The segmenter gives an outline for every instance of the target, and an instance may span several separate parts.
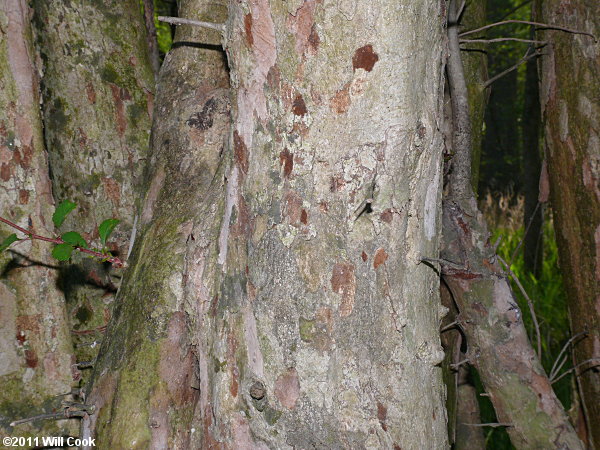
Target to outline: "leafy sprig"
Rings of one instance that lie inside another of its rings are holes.
[[[105,262],[109,262],[115,267],[120,268],[124,266],[124,262],[112,255],[106,247],[107,240],[116,227],[121,221],[113,218],[104,220],[98,227],[98,233],[102,245],[102,249],[90,249],[88,244],[81,234],[75,231],[64,232],[60,237],[52,238],[38,235],[29,230],[25,229],[0,216],[0,221],[8,225],[26,235],[26,238],[20,238],[14,233],[5,238],[0,244],[0,252],[6,250],[15,242],[28,239],[33,240],[37,239],[55,244],[51,253],[54,258],[60,261],[65,261],[69,260],[75,250],[99,259]],[[68,200],[65,200],[59,204],[54,213],[52,219],[55,226],[58,227],[62,225],[68,215],[76,208],[76,204]]]

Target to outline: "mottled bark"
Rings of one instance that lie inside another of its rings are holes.
[[[409,1],[273,2],[256,0],[230,3],[227,48],[235,91],[233,141],[234,164],[230,170],[224,225],[220,239],[219,260],[225,273],[215,308],[220,324],[211,353],[222,366],[212,383],[214,424],[209,433],[226,448],[420,448],[425,442],[434,449],[447,446],[440,362],[442,358],[438,330],[441,308],[436,274],[420,261],[421,256],[438,252],[441,145],[443,14],[438,1]]]
[[[451,4],[448,35],[449,39],[448,82],[452,99],[453,125],[453,157],[448,189],[444,198],[443,213],[444,243],[442,253],[442,273],[459,310],[458,322],[465,334],[469,361],[478,371],[493,404],[500,422],[510,425],[507,430],[514,445],[519,448],[583,448],[551,386],[547,377],[527,338],[520,311],[512,294],[508,280],[497,260],[483,216],[478,210],[471,187],[470,168],[470,121],[463,70],[460,58],[455,56],[458,46],[456,28],[453,24],[457,6],[456,1]]]
[[[27,240],[12,246],[11,250],[0,254],[0,427],[2,436],[34,436],[70,434],[76,424],[65,421],[32,423],[10,427],[11,421],[60,410],[62,395],[70,393],[74,374],[71,367],[73,362],[65,308],[64,297],[57,286],[58,271],[50,255],[50,249],[46,242]],[[31,15],[25,0],[5,0],[0,5],[0,215],[35,233],[52,236],[55,231],[51,218],[54,208],[39,110],[39,81],[30,25]],[[0,235],[3,239],[14,231],[2,224]]]
[[[208,394],[206,364],[214,362],[206,352],[206,342],[199,341],[195,330],[207,328],[207,315],[215,294],[213,287],[219,229],[223,210],[224,172],[228,154],[226,147],[229,135],[229,104],[228,75],[218,33],[183,26],[178,29],[173,48],[166,57],[159,77],[151,143],[151,151],[146,174],[146,195],[138,226],[138,234],[128,270],[96,365],[88,403],[96,406],[96,413],[83,423],[83,436],[95,435],[101,448],[214,448],[202,440],[201,425],[192,424],[199,396],[205,409]],[[222,23],[226,17],[226,5],[190,0],[180,3],[180,16]]]
[[[588,335],[575,346],[573,364],[580,365],[576,372],[585,413],[588,423],[590,443],[596,449],[600,448],[600,351],[600,121],[600,44],[589,36],[547,31],[540,33],[540,38],[549,41],[540,69],[542,81],[541,98],[546,150],[551,189],[551,197],[560,262],[567,294],[572,334],[588,331]],[[600,3],[593,0],[583,0],[566,3],[556,0],[546,0],[540,7],[540,20],[591,33],[600,39]]]
[[[43,113],[46,144],[48,149],[54,196],[58,202],[68,198],[79,205],[61,228],[62,232],[74,230],[82,233],[91,244],[99,246],[97,225],[107,218],[117,218],[122,221],[111,238],[109,247],[124,260],[127,255],[128,243],[134,221],[136,202],[140,199],[139,178],[146,158],[154,89],[154,78],[148,54],[144,22],[138,0],[89,1],[85,0],[34,0],[34,25],[43,63]],[[75,253],[71,263],[63,266],[61,272],[61,286],[65,292],[78,360],[93,361],[99,347],[80,345],[99,340],[110,316],[111,304],[122,274],[109,266]]]
[[[99,409],[84,428],[107,447],[292,448],[420,448],[425,441],[435,449],[447,446],[440,364],[442,357],[438,329],[442,313],[437,275],[419,260],[423,254],[437,254],[439,234],[443,31],[444,16],[437,1],[403,2],[384,0],[330,4],[312,0],[300,3],[230,2],[226,41],[233,88],[234,125],[231,133],[223,133],[227,109],[222,85],[204,78],[219,59],[196,48],[201,41],[185,35],[167,58],[161,73],[146,198],[141,229],[119,303],[101,353],[89,401]],[[179,16],[221,22],[222,14],[197,15],[197,2],[189,2]],[[221,153],[222,138],[230,136],[228,147]],[[194,419],[190,409],[198,401]]]

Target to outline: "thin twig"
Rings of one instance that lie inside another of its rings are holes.
[[[8,225],[27,235],[30,240],[34,240],[35,239],[56,244],[62,244],[66,242],[61,238],[50,238],[39,235],[27,230],[0,216],[0,222],[3,222]],[[110,256],[101,252],[94,251],[80,246],[73,245],[74,248],[83,253],[91,255],[111,263],[114,267],[119,268],[124,267],[124,262],[117,257]]]
[[[42,414],[22,419],[17,420],[10,423],[11,428],[12,427],[37,420],[60,420],[68,418],[79,417],[84,417],[89,414],[87,409],[77,409],[65,408],[62,412]]]
[[[524,57],[511,67],[500,73],[488,80],[484,84],[484,88],[489,87],[495,81],[516,69],[522,64],[535,57],[541,56],[541,53],[535,52],[530,54],[528,49]]]
[[[157,20],[175,25],[189,25],[202,27],[212,29],[220,32],[224,32],[225,28],[225,24],[219,24],[188,19],[175,17],[158,16]]]
[[[598,363],[591,366],[589,367],[595,367],[600,366],[600,358],[591,358],[589,359],[584,361],[578,364],[572,368],[568,370],[562,374],[557,378],[553,380],[550,380],[551,384],[553,384],[557,382],[571,372],[577,369],[581,366],[590,362],[595,361],[599,361]]]
[[[536,214],[541,204],[539,201],[538,201],[534,210],[529,219],[529,221],[524,233],[523,237],[519,242],[513,253],[510,258],[509,265],[513,265],[512,264],[520,248],[524,242],[532,224]]]
[[[530,21],[520,20],[516,20],[512,19],[510,20],[506,20],[486,25],[482,27],[476,29],[463,32],[458,35],[461,37],[472,34],[494,27],[501,25],[513,23],[527,24],[539,27],[538,29],[546,29],[562,31],[570,33],[577,34],[586,35],[592,38],[596,41],[596,38],[593,34],[560,26],[536,22]]]
[[[539,325],[532,301],[523,287],[518,278],[510,268],[510,266],[498,255],[498,260],[503,264],[508,272],[519,288],[521,292],[526,299],[528,304],[534,325],[536,333],[537,347],[537,355],[539,360],[541,361],[542,355],[542,351],[540,331]]]
[[[478,424],[468,423],[462,423],[462,425],[476,427],[490,427],[494,428],[501,427],[511,427],[514,425],[510,423],[482,423]]]
[[[508,41],[512,41],[530,43],[538,44],[542,45],[548,43],[545,41],[527,39],[507,37],[503,38],[483,39],[460,39],[459,41],[461,44],[466,43],[492,43]]]
[[[461,366],[465,364],[470,362],[469,358],[465,359],[456,363],[454,363],[450,364],[450,367],[455,370],[456,370]]]
[[[560,369],[556,369],[557,364],[570,345],[581,336],[587,336],[588,332],[589,331],[585,330],[580,332],[573,336],[564,344],[555,361],[551,369],[549,379],[553,379],[556,374]]]
[[[442,333],[449,330],[453,329],[458,325],[458,321],[455,321],[447,325],[440,330],[440,333]]]

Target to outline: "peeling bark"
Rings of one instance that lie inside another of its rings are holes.
[[[211,437],[225,448],[418,448],[425,442],[438,449],[447,446],[441,369],[442,354],[437,330],[442,309],[437,294],[439,286],[433,271],[419,263],[420,255],[438,251],[441,139],[443,14],[437,2],[300,2],[249,1],[231,3],[226,39],[234,91],[234,163],[228,177],[228,201],[222,236],[223,281],[216,304],[219,338],[213,337],[211,355],[222,364],[211,385],[214,402]],[[419,404],[408,412],[406,405]]]
[[[46,242],[26,240],[12,246],[10,251],[0,253],[0,383],[0,431],[3,436],[32,436],[70,434],[77,429],[74,421],[38,422],[10,427],[12,421],[60,410],[62,396],[69,393],[77,375],[72,369],[73,359],[63,293],[57,288],[58,274]],[[39,110],[39,84],[30,24],[31,15],[25,0],[5,0],[0,6],[0,215],[27,229],[43,235],[51,235],[55,232],[52,221],[53,201]],[[3,225],[1,231],[2,238],[13,232]]]
[[[575,345],[573,364],[578,365],[585,361],[594,360],[580,366],[576,372],[592,448],[600,448],[600,353],[600,118],[600,44],[589,36],[552,32],[540,32],[541,38],[550,41],[540,67],[542,116],[545,128],[545,149],[551,188],[551,197],[561,269],[567,294],[572,333],[588,332],[587,336]],[[539,8],[540,20],[591,33],[600,39],[600,3],[588,0],[565,2],[547,0]]]

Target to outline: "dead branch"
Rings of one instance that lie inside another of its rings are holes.
[[[225,29],[225,25],[195,20],[176,17],[158,16],[157,20],[175,25],[186,25],[197,26],[212,29],[223,33]]]
[[[484,39],[460,39],[459,41],[461,44],[466,43],[485,43],[483,44],[502,42],[507,41],[511,41],[537,44],[544,45],[548,42],[543,41],[527,39],[507,37],[502,38]]]
[[[556,25],[542,23],[530,21],[510,19],[486,25],[482,27],[476,29],[463,32],[458,35],[461,37],[479,32],[494,27],[507,24],[513,23],[517,23],[530,25],[538,27],[539,30],[544,30],[544,29],[561,31],[574,34],[578,34],[585,35],[590,37],[596,41],[596,37],[592,34],[587,32],[572,29]]]
[[[494,82],[516,69],[521,65],[531,59],[543,55],[538,52],[529,53],[531,49],[528,49],[524,57],[520,60],[514,65],[493,77],[488,80],[484,85],[484,89],[488,87]]]
[[[553,380],[551,378],[551,384],[554,384],[567,375],[580,367],[590,362],[598,361],[598,363],[596,364],[591,365],[588,369],[600,366],[600,358],[590,358],[578,364],[572,368],[568,370],[562,374],[557,378]]]
[[[9,424],[12,427],[37,420],[61,420],[71,418],[82,418],[89,414],[93,413],[95,407],[81,404],[77,404],[77,406],[65,406],[62,412],[50,413],[46,413],[14,421]]]
[[[558,362],[561,358],[561,356],[565,353],[568,348],[574,341],[583,336],[587,336],[588,332],[589,331],[585,330],[573,336],[565,343],[555,361],[551,369],[549,378],[554,380],[554,378],[562,366],[562,362],[557,369]]]
[[[501,427],[512,427],[513,425],[514,424],[506,423],[482,423],[478,424],[466,423],[462,423],[462,425],[476,427],[490,427],[494,428]]]

